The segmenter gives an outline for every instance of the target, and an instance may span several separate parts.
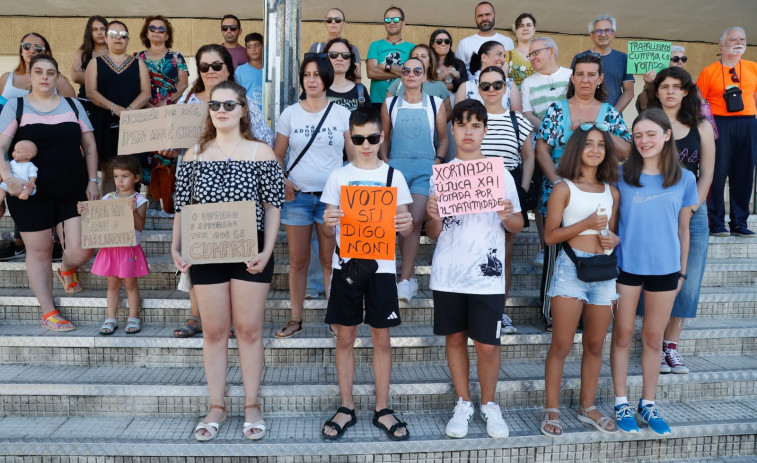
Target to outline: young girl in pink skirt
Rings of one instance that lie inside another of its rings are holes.
[[[137,158],[132,156],[116,156],[109,164],[116,187],[116,191],[106,194],[102,200],[123,199],[130,199],[130,206],[133,212],[136,235],[136,246],[103,248],[98,251],[92,270],[93,274],[106,277],[108,281],[107,298],[107,307],[108,317],[104,322],[99,331],[101,335],[111,335],[118,327],[116,316],[122,279],[126,289],[129,308],[129,315],[125,330],[126,334],[135,334],[141,330],[141,321],[138,317],[140,298],[137,278],[149,274],[146,258],[140,244],[141,232],[144,227],[148,200],[136,191],[135,187],[140,179],[141,166]],[[79,203],[78,207],[80,215],[84,210],[86,203]]]

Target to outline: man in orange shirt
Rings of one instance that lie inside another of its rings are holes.
[[[749,203],[752,190],[753,173],[757,159],[757,83],[757,63],[741,59],[746,49],[746,38],[744,30],[739,27],[730,27],[723,32],[719,41],[721,59],[705,68],[700,75],[697,84],[703,97],[709,103],[715,118],[719,135],[716,145],[715,171],[708,206],[711,236],[730,236],[725,227],[724,189],[726,178],[729,178],[730,208],[730,235],[753,238],[754,232],[748,229]]]

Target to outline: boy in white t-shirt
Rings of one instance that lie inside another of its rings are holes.
[[[329,233],[336,235],[337,247],[332,259],[332,274],[325,323],[337,325],[336,364],[342,405],[325,424],[322,430],[322,438],[327,441],[334,441],[341,437],[345,430],[356,423],[352,392],[355,366],[353,350],[358,327],[363,321],[371,326],[371,338],[373,346],[373,366],[376,390],[376,405],[372,424],[384,431],[391,440],[406,440],[410,437],[406,422],[401,422],[387,406],[391,373],[390,327],[400,325],[396,280],[396,260],[377,260],[378,269],[365,284],[347,283],[341,270],[350,258],[341,258],[338,253],[340,241],[339,223],[344,214],[340,207],[341,186],[396,186],[397,212],[394,221],[396,231],[405,237],[412,232],[412,219],[408,206],[413,200],[404,177],[400,171],[391,168],[377,157],[379,148],[384,139],[379,112],[372,107],[359,108],[352,112],[349,122],[352,143],[355,149],[355,156],[351,163],[332,172],[327,181],[322,193],[321,202],[325,203],[324,222]]]
[[[430,287],[433,292],[434,306],[434,334],[445,336],[447,358],[453,384],[458,400],[451,419],[446,426],[447,437],[460,438],[467,436],[468,425],[474,414],[469,388],[469,361],[467,349],[468,338],[472,338],[477,357],[477,369],[481,392],[480,414],[487,427],[487,433],[494,438],[509,437],[509,430],[494,399],[500,365],[502,315],[505,299],[505,273],[503,269],[505,258],[505,230],[516,234],[522,230],[524,224],[514,179],[505,168],[505,198],[499,200],[504,207],[503,211],[474,213],[440,218],[433,182],[427,208],[430,220],[426,222],[426,231],[429,237],[438,239],[432,262]],[[452,113],[452,133],[457,147],[456,158],[450,163],[485,158],[480,148],[487,129],[487,113],[483,103],[469,99],[456,104]]]

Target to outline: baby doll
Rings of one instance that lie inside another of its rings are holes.
[[[30,161],[37,155],[37,148],[35,144],[28,140],[22,140],[16,143],[12,155],[13,159],[10,163],[12,176],[31,184],[31,190],[25,186],[18,198],[24,200],[28,199],[30,195],[36,194],[36,181],[38,173],[38,168]],[[4,200],[8,189],[5,181],[0,184],[0,201]]]

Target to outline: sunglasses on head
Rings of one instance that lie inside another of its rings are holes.
[[[614,29],[610,28],[606,28],[604,29],[597,29],[593,31],[593,34],[598,35],[608,35],[614,32]]]
[[[220,61],[216,61],[212,63],[200,63],[198,66],[200,72],[203,73],[207,73],[211,68],[215,71],[217,72],[222,70],[224,63]]]
[[[45,51],[46,47],[39,45],[23,42],[25,43],[21,43],[21,48],[28,51],[28,50],[32,49],[37,53],[41,53]]]
[[[343,52],[329,51],[328,54],[329,58],[334,59],[338,58],[340,56],[345,60],[349,60],[352,56],[352,52]]]
[[[451,43],[451,39],[447,38],[447,39],[438,38],[434,40],[434,43],[437,45],[442,45],[442,44],[446,45],[450,45]]]
[[[236,25],[221,25],[221,30],[225,32],[231,30],[231,31],[235,31],[240,27]]]
[[[686,56],[673,56],[675,57],[671,57],[671,61],[675,62],[673,63],[678,63],[679,61],[683,63],[686,63],[688,59],[688,57]]]
[[[208,102],[209,109],[214,112],[219,110],[222,105],[225,111],[230,112],[234,110],[238,106],[245,106],[245,103],[238,102],[234,101],[227,101],[221,102],[212,100]]]
[[[741,82],[740,81],[735,69],[736,68],[732,68],[729,70],[729,74],[731,74],[731,78],[732,82],[737,83]]]
[[[343,22],[343,18],[339,17],[327,17],[325,21],[329,24],[334,23],[338,24],[342,22]]]
[[[366,140],[372,145],[379,144],[381,135],[379,134],[371,134],[367,136],[355,135],[351,136],[352,143],[357,146],[363,145]]]
[[[114,39],[119,37],[123,39],[128,39],[129,37],[129,33],[128,31],[124,31],[108,30],[107,32],[107,36]]]
[[[404,19],[401,17],[386,17],[384,20],[386,24],[388,24],[392,22],[397,23],[398,23]]]
[[[605,132],[609,131],[609,125],[606,123],[600,123],[592,122],[590,123],[584,123],[580,125],[581,130],[584,131],[588,131],[595,128],[600,131]]]
[[[310,52],[309,52],[304,54],[304,58],[307,59],[312,58],[321,59],[325,59],[329,57],[329,54],[325,52],[318,53]]]
[[[424,69],[420,67],[416,67],[411,69],[407,67],[402,67],[401,70],[401,75],[404,76],[409,76],[411,73],[418,77],[422,76],[424,73]]]
[[[163,33],[167,31],[166,27],[162,26],[158,26],[150,25],[149,27],[149,31],[152,32],[156,32]]]
[[[478,85],[480,89],[484,91],[488,91],[493,87],[495,91],[497,91],[502,90],[505,86],[505,82],[501,80],[497,80],[499,81],[489,82],[480,82],[479,85]]]

